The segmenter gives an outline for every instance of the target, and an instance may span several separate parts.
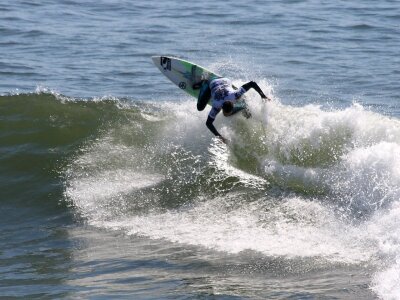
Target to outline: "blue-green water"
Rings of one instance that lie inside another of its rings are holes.
[[[400,104],[399,89],[400,4],[396,1],[245,1],[198,2],[164,1],[47,1],[7,1],[0,3],[0,296],[6,298],[33,298],[230,299],[398,299],[400,295]],[[205,126],[208,111],[198,112],[194,100],[170,83],[151,62],[151,55],[171,55],[192,61],[230,78],[237,84],[254,79],[274,101],[265,105],[253,91],[247,96],[253,119],[217,117],[216,127],[232,142],[227,146],[219,144]]]

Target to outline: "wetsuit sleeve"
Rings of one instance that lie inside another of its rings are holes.
[[[267,98],[261,89],[256,82],[252,81],[251,81],[247,83],[242,86],[242,88],[243,88],[247,91],[251,88],[255,89],[259,94],[262,98]]]
[[[208,116],[208,118],[206,122],[206,125],[211,132],[216,136],[221,136],[221,135],[216,129],[213,124],[213,123],[215,119],[211,118],[213,117]]]

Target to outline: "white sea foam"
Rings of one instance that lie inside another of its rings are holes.
[[[375,240],[377,255],[379,257],[377,271],[374,273],[372,283],[372,288],[378,295],[384,299],[400,299],[400,213],[400,202],[397,201],[388,209],[378,212],[366,225],[365,231]]]
[[[95,222],[96,225],[116,230],[122,230],[130,234],[141,235],[156,239],[164,239],[168,241],[201,246],[219,251],[224,251],[232,254],[247,250],[255,251],[268,256],[276,257],[281,256],[289,258],[306,257],[322,258],[332,262],[357,263],[368,260],[374,252],[363,247],[363,240],[355,229],[350,229],[344,224],[334,218],[332,213],[320,204],[302,200],[301,198],[287,198],[280,207],[273,211],[274,215],[270,215],[272,211],[266,211],[262,200],[256,201],[249,205],[244,205],[235,209],[227,209],[233,204],[229,201],[240,201],[240,195],[233,195],[228,199],[217,198],[183,210],[166,212],[166,213],[127,217],[112,221]]]

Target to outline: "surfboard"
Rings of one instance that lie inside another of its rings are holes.
[[[216,74],[205,68],[198,65],[185,60],[173,57],[163,56],[153,56],[152,58],[153,62],[164,75],[180,88],[197,99],[199,93],[199,89],[193,89],[193,84],[200,82],[202,80],[210,80],[222,77],[222,76]]]

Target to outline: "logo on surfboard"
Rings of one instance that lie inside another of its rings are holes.
[[[178,86],[180,87],[178,88],[185,89],[186,89],[186,83],[184,82],[180,82]]]
[[[162,67],[164,70],[168,70],[171,71],[171,59],[167,57],[160,57],[160,63]]]

